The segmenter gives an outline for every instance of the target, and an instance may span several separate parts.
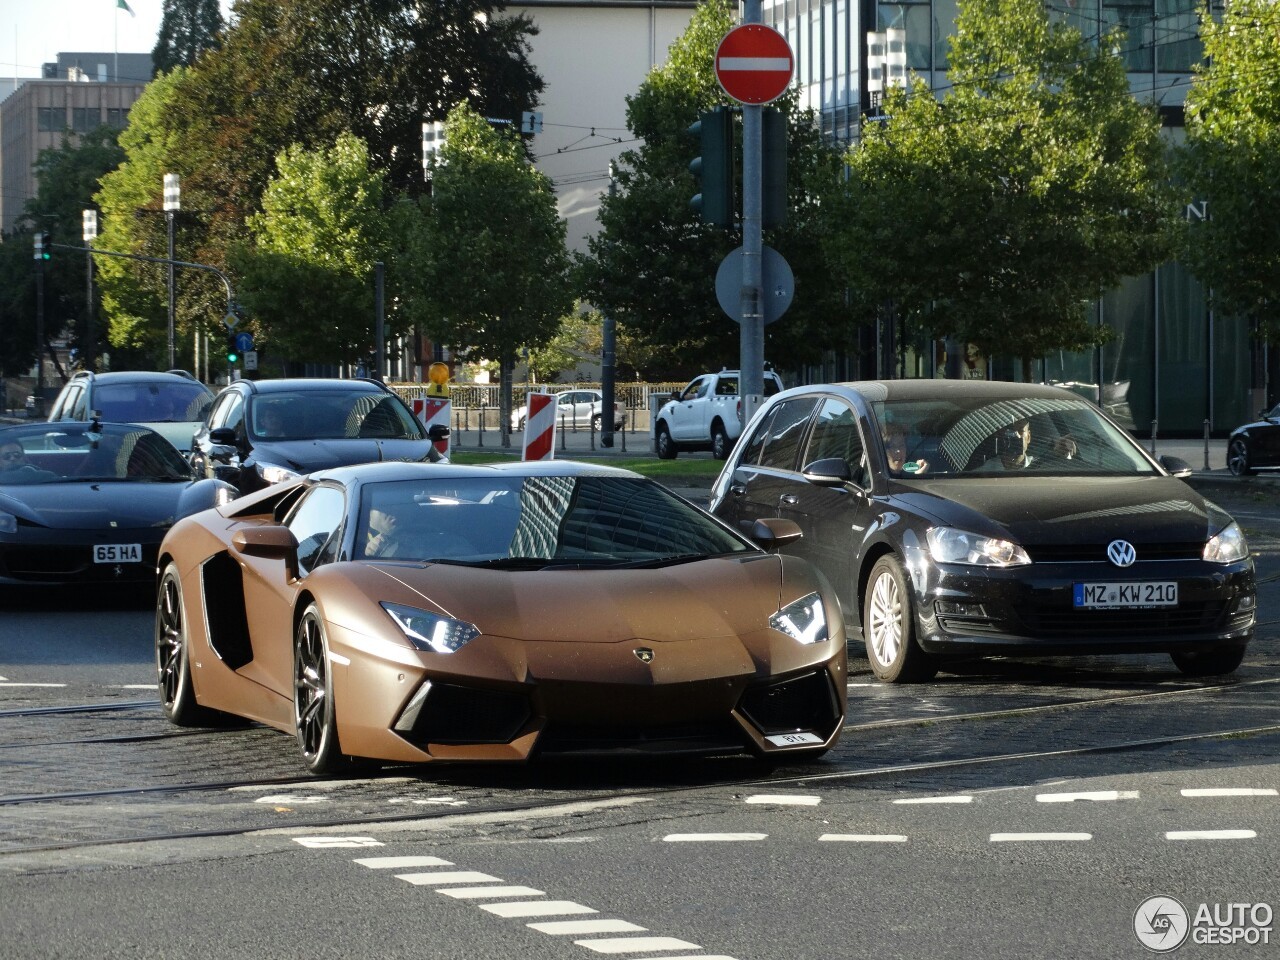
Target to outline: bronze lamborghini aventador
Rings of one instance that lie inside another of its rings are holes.
[[[827,752],[840,735],[845,709],[845,634],[840,609],[826,582],[806,562],[767,551],[798,533],[787,520],[763,520],[751,541],[652,481],[630,472],[564,461],[479,466],[385,463],[334,469],[275,486],[179,522],[160,545],[155,638],[164,713],[177,725],[204,725],[233,714],[295,733],[306,767],[315,774],[333,772],[360,758],[413,763],[429,761],[524,761],[538,754],[645,753],[738,753],[809,759]]]

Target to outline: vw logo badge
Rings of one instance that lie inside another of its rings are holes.
[[[1107,547],[1107,558],[1115,565],[1122,568],[1131,566],[1136,560],[1136,552],[1132,544],[1124,540],[1114,540]]]
[[[642,647],[633,649],[634,655],[642,662],[647,664],[653,661],[654,657],[654,653],[652,649]]]

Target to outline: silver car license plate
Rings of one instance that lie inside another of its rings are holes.
[[[1178,583],[1174,581],[1158,582],[1124,582],[1074,583],[1073,606],[1079,609],[1133,609],[1177,606],[1178,600]]]
[[[142,562],[141,544],[107,544],[94,546],[94,563],[109,563]]]

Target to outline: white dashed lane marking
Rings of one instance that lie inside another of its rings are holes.
[[[470,871],[455,871],[453,872],[437,872],[406,874],[396,874],[397,878],[415,885],[455,885],[485,883],[489,882],[500,883],[500,879],[480,872]]]
[[[802,806],[812,806],[817,805],[821,802],[819,797],[815,796],[795,795],[754,795],[745,798],[745,802],[749,804],[789,805]]]
[[[1278,791],[1274,788],[1189,788],[1181,790],[1181,795],[1188,798],[1221,797],[1270,796],[1278,796]]]
[[[510,886],[488,885],[490,886],[443,889],[437,891],[445,895],[459,899],[476,899],[483,898],[545,896],[545,892],[525,886]]]
[[[1170,831],[1165,834],[1167,840],[1202,840],[1235,839],[1251,839],[1256,837],[1256,832],[1252,830],[1205,830],[1201,831]]]
[[[430,856],[394,856],[357,859],[354,862],[372,869],[404,869],[418,867],[453,866],[454,864],[441,858]]]
[[[881,835],[849,834],[824,834],[818,838],[822,841],[848,842],[895,843],[907,843],[908,837],[904,835],[885,834]]]
[[[320,836],[318,837],[304,837],[294,838],[295,842],[305,847],[314,848],[378,847],[383,845],[380,841],[369,837],[336,837]]]
[[[725,842],[758,841],[766,839],[768,834],[754,833],[698,833],[694,834],[669,834],[662,839],[666,842]]]
[[[1126,791],[1111,790],[1103,791],[1068,793],[1057,793],[1037,794],[1036,801],[1044,803],[1057,803],[1081,801],[1088,801],[1101,802],[1134,799],[1139,799],[1139,791]]]
[[[570,901],[521,901],[480,905],[481,909],[505,918],[518,918],[599,913],[595,909]]]
[[[989,836],[992,843],[1001,842],[1073,842],[1088,841],[1092,839],[1092,835],[1088,833],[994,833]]]
[[[647,932],[644,927],[620,919],[595,919],[591,920],[538,922],[526,924],[528,927],[542,933],[555,936],[578,936],[592,934],[611,933]]]
[[[891,802],[900,805],[954,804],[970,804],[974,798],[970,795],[955,795],[953,796],[946,796],[911,798],[897,799]]]
[[[652,952],[672,950],[701,950],[699,945],[669,937],[630,937],[628,938],[608,938],[593,940],[579,940],[574,942],[597,953],[614,954]],[[730,957],[712,957],[702,956],[697,960],[734,960]],[[679,960],[668,957],[661,960]]]

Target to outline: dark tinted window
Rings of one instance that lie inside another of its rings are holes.
[[[838,458],[845,461],[855,482],[865,483],[864,446],[859,430],[855,413],[847,403],[834,398],[824,400],[817,414],[803,459],[805,465],[821,459]]]
[[[757,462],[762,466],[785,470],[796,470],[799,450],[805,427],[816,404],[816,398],[801,397],[779,403],[769,420],[767,434]]]
[[[304,575],[325,562],[332,562],[337,556],[345,514],[345,498],[341,489],[331,486],[317,486],[310,491],[290,517],[286,524],[299,542],[299,565]]]

